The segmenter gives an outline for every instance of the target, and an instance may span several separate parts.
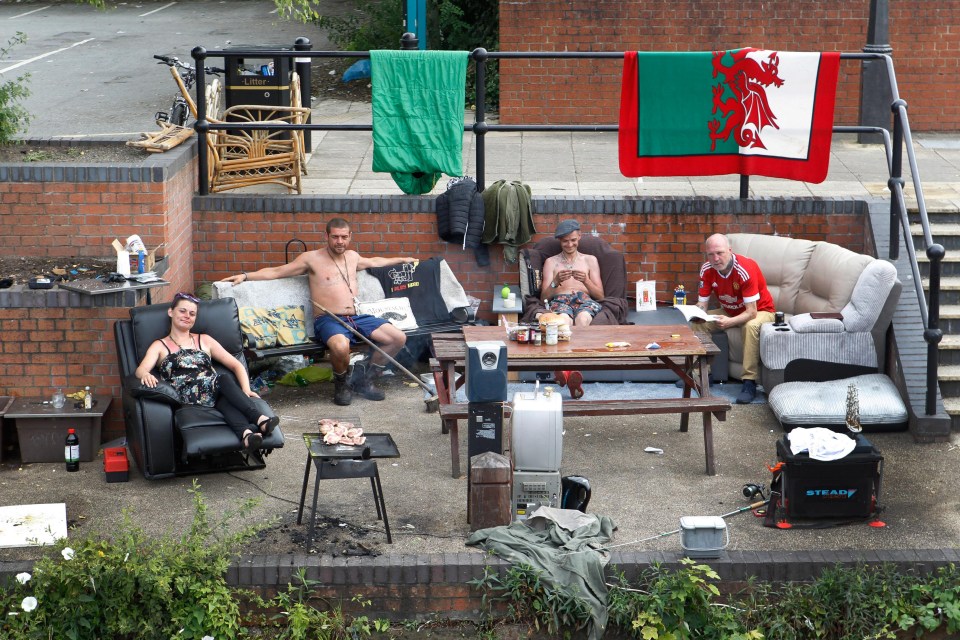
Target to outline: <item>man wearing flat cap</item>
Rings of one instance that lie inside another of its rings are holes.
[[[579,252],[578,248],[581,235],[579,221],[567,218],[558,224],[555,234],[561,245],[561,253],[546,259],[544,263],[541,296],[548,310],[561,316],[568,325],[588,326],[602,309],[600,302],[605,298],[601,280],[599,263],[595,256]],[[571,395],[576,398],[583,394],[580,385],[582,378],[578,371],[555,372],[558,384],[569,384]]]

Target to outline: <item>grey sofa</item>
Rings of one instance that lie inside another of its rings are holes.
[[[788,327],[762,326],[760,340],[761,362],[761,382],[768,393],[784,380],[784,370],[791,361],[800,359],[859,366],[882,371],[885,359],[886,335],[902,288],[894,266],[887,262],[826,242],[756,234],[729,234],[734,253],[752,258],[762,269],[777,310],[785,313]],[[742,373],[742,342],[740,330],[728,330],[730,375],[738,379]],[[834,318],[813,316],[822,313],[840,314]]]

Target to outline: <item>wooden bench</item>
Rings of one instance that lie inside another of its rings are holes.
[[[636,415],[678,413],[682,414],[680,432],[688,432],[690,413],[709,413],[721,421],[725,421],[727,412],[732,408],[730,402],[722,397],[711,396],[704,398],[674,398],[626,400],[563,401],[563,417],[592,417],[616,415]],[[444,432],[449,432],[451,441],[452,475],[458,478],[460,474],[459,449],[459,420],[466,420],[469,416],[469,403],[440,404],[439,410]],[[704,431],[706,472],[713,476],[715,465],[712,438],[712,432]],[[511,411],[511,403],[504,403],[504,420],[509,419]]]
[[[243,282],[237,285],[221,282],[213,283],[212,294],[213,298],[234,297],[239,307],[275,308],[282,306],[301,306],[305,312],[307,342],[291,345],[280,345],[268,347],[245,347],[245,355],[249,361],[289,355],[308,355],[322,357],[326,350],[326,346],[315,338],[313,330],[314,309],[310,301],[309,287],[307,275],[286,278]],[[439,260],[440,288],[433,293],[442,298],[451,318],[441,322],[423,322],[418,318],[418,327],[404,331],[408,338],[452,332],[460,333],[464,324],[472,324],[474,320],[474,311],[467,296],[446,261]],[[373,302],[387,298],[379,280],[362,269],[357,275],[358,287],[357,298],[362,302]],[[358,349],[366,350],[366,345],[358,345]]]

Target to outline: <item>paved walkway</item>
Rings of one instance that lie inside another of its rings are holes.
[[[735,197],[740,193],[738,176],[626,178],[618,170],[616,133],[498,132],[486,135],[486,184],[502,178],[529,183],[535,195],[574,196],[628,196]],[[372,173],[372,138],[369,131],[313,131],[313,149],[304,183],[304,193],[366,195],[403,194],[387,173]],[[858,144],[853,134],[838,134],[834,140],[828,177],[824,183],[814,184],[755,177],[750,180],[750,197],[886,197],[888,172],[882,146]],[[918,168],[928,209],[960,209],[960,135],[915,135]],[[371,104],[326,99],[314,105],[312,122],[328,124],[371,124]],[[476,175],[474,134],[464,133],[464,160],[466,175]],[[915,192],[908,178],[907,188],[908,206],[916,206]],[[438,194],[446,189],[446,179],[441,179],[431,193]],[[473,114],[468,112],[466,122],[473,122]],[[905,177],[910,178],[909,167],[905,167]]]

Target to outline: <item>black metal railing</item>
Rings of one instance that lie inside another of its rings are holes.
[[[924,325],[924,338],[927,343],[925,414],[936,415],[938,347],[943,335],[939,325],[939,305],[941,266],[945,253],[944,247],[933,241],[907,115],[907,104],[899,95],[892,57],[882,53],[840,53],[841,60],[881,60],[885,62],[892,95],[893,135],[882,127],[856,126],[833,126],[834,133],[881,134],[889,171],[888,186],[891,192],[889,259],[899,259],[899,241],[902,234],[915,284],[917,298]],[[207,57],[246,56],[251,58],[276,57],[292,57],[298,60],[297,69],[308,75],[304,82],[307,99],[302,103],[309,106],[309,58],[369,58],[369,51],[311,51],[307,39],[297,39],[296,51],[237,50],[208,50],[197,46],[192,52],[197,72],[197,121],[195,125],[198,135],[199,193],[206,196],[209,192],[207,142],[208,131],[261,129],[266,130],[373,131],[373,124],[327,124],[211,123],[207,121],[203,93],[205,85],[204,62]],[[477,186],[481,191],[485,186],[485,135],[497,132],[616,132],[619,125],[507,125],[486,123],[485,94],[486,65],[489,60],[512,59],[557,59],[562,58],[623,59],[624,52],[492,52],[479,47],[469,55],[475,64],[475,118],[473,124],[465,124],[464,130],[475,134]],[[903,159],[905,149],[916,198],[925,251],[930,263],[929,286],[929,305],[925,297],[904,196]],[[740,198],[748,198],[749,176],[740,176]]]

